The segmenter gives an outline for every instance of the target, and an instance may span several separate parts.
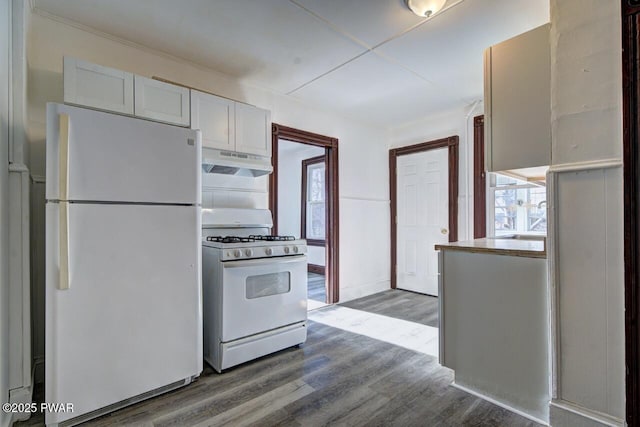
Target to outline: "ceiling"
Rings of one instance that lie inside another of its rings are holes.
[[[483,52],[486,47],[541,25],[549,21],[549,0],[448,0],[443,10],[429,19],[419,18],[406,9],[403,0],[183,0],[32,0],[35,9],[221,72],[241,81],[296,98],[306,103],[363,121],[389,127],[418,120],[438,112],[465,106],[483,97]]]

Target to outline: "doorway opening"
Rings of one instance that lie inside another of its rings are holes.
[[[398,289],[399,261],[398,238],[400,229],[405,226],[408,237],[411,231],[435,239],[437,234],[448,236],[447,241],[452,242],[457,241],[458,227],[458,184],[459,140],[458,135],[419,144],[389,150],[391,223],[391,289]],[[437,280],[437,254],[431,244],[412,238],[405,239],[406,247],[402,254],[404,277],[417,278],[420,274],[428,280],[422,293],[433,294],[433,280]],[[425,185],[438,189],[446,185],[446,195],[435,195],[438,191],[428,194],[435,204],[445,197],[447,210],[445,224],[441,224],[440,212],[432,212],[425,216],[423,211],[419,216],[417,210],[421,210],[420,206],[425,206],[425,200],[416,199],[426,193],[420,189]],[[399,164],[400,157],[431,152],[437,156],[415,160],[424,163],[425,168],[418,164]],[[420,246],[424,255],[430,260],[426,263],[418,261]],[[407,191],[403,194],[399,194],[398,187],[400,182]],[[400,168],[406,172],[404,177],[399,177],[398,173]],[[442,179],[443,167],[447,167],[446,178]],[[421,218],[430,218],[434,220],[419,221]],[[399,209],[399,198],[404,203]],[[444,153],[445,160],[439,160]],[[413,284],[409,283],[410,291]],[[436,278],[431,277],[435,272]],[[421,287],[415,289],[420,292]],[[435,291],[437,296],[437,285]]]
[[[273,214],[273,233],[291,235],[307,240],[308,272],[308,308],[312,309],[339,302],[338,248],[339,236],[338,211],[338,140],[333,138],[280,125],[272,124],[272,158],[274,170],[270,177],[269,186],[269,206]]]

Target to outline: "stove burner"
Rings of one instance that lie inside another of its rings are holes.
[[[248,237],[257,241],[292,241],[296,239],[294,236],[283,236],[263,235],[252,235]]]
[[[238,243],[255,242],[255,240],[252,236],[248,237],[228,236],[209,236],[205,239],[210,242],[227,243]]]

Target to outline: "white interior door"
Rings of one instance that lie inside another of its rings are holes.
[[[45,401],[50,402],[74,402],[74,413],[46,413],[46,424],[60,422],[198,374],[202,371],[202,330],[200,249],[200,208],[191,206],[159,206],[68,203],[67,232],[60,225],[65,209],[59,203],[46,203],[46,320]],[[58,289],[64,286],[60,271],[68,264],[68,289]]]
[[[399,156],[397,162],[397,288],[438,296],[438,257],[433,245],[448,242],[448,217],[448,148],[440,148],[412,154]]]

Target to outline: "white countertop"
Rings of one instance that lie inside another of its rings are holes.
[[[499,255],[514,256],[537,258],[546,258],[546,244],[544,239],[540,238],[531,239],[495,238],[492,237],[444,244],[435,245],[435,250],[452,250],[479,253],[490,253]]]

